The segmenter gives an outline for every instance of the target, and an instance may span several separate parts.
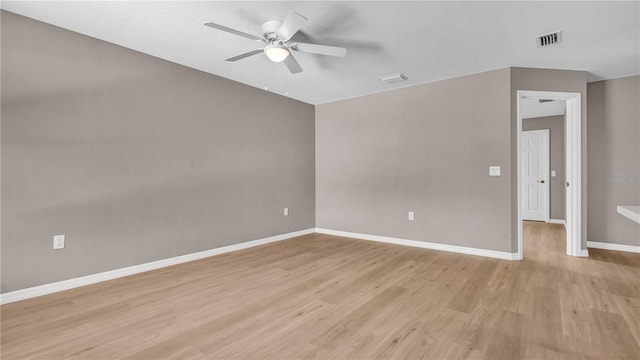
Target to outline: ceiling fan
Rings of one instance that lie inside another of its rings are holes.
[[[265,21],[262,26],[262,37],[256,36],[215,23],[206,23],[203,25],[267,44],[266,46],[226,59],[226,61],[234,62],[263,52],[272,62],[283,62],[288,69],[293,74],[304,71],[291,52],[296,51],[322,55],[342,57],[346,56],[347,49],[340,47],[303,43],[291,42],[292,38],[309,19],[295,12],[290,12],[284,21],[276,20]]]

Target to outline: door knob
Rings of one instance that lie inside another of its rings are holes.
[[[544,180],[540,180],[537,182],[544,184],[545,181]]]

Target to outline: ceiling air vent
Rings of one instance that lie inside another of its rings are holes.
[[[544,47],[559,43],[562,39],[562,32],[560,31],[550,33],[537,36],[537,46],[540,47]]]
[[[401,73],[400,73],[392,75],[386,76],[385,76],[378,78],[379,81],[385,84],[391,84],[400,82],[408,80],[407,76]]]

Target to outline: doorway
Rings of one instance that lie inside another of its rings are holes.
[[[581,186],[581,133],[582,129],[581,116],[581,93],[534,91],[517,91],[517,147],[518,151],[517,162],[517,215],[518,237],[518,258],[523,259],[523,220],[531,214],[525,214],[523,207],[525,201],[531,201],[536,194],[540,198],[535,186],[531,187],[531,192],[529,192],[529,181],[544,181],[548,185],[548,177],[532,180],[533,176],[528,179],[523,176],[525,166],[537,165],[531,162],[525,163],[522,154],[523,145],[529,146],[528,138],[523,131],[523,121],[526,101],[534,100],[539,101],[554,101],[561,102],[564,107],[565,119],[565,174],[566,180],[565,203],[566,253],[571,256],[587,256],[586,251],[582,251],[581,220],[582,209]],[[549,222],[548,211],[543,221]],[[542,189],[542,183],[538,182],[537,190]],[[532,196],[525,200],[525,196]]]

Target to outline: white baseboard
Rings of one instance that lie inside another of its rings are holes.
[[[489,250],[467,247],[435,243],[412,240],[381,236],[357,233],[320,228],[315,228],[317,233],[339,236],[386,243],[436,250],[473,255],[495,258],[506,260],[518,260],[518,254],[499,251]]]
[[[581,249],[579,255],[579,257],[589,257],[589,254],[588,249]]]
[[[610,243],[599,242],[593,241],[588,241],[587,244],[588,247],[601,249],[619,251],[636,253],[640,253],[640,246],[629,245]]]
[[[559,224],[566,225],[566,221],[563,219],[551,219],[550,218],[549,223],[555,224]]]
[[[5,304],[35,297],[62,291],[83,286],[127,276],[174,265],[222,254],[279,241],[298,236],[314,233],[315,228],[307,229],[236,244],[160,260],[113,270],[66,280],[37,286],[5,293],[0,295],[0,304]]]

